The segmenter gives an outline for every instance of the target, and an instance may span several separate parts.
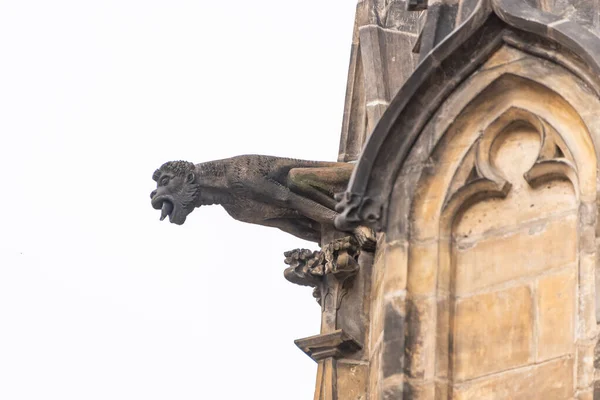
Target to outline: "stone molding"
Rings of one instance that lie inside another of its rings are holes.
[[[331,357],[338,359],[353,353],[361,349],[360,343],[342,330],[342,328],[330,333],[317,335],[306,338],[295,340],[295,344],[307,355],[316,362],[318,362],[326,358]]]

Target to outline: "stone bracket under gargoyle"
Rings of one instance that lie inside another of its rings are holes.
[[[290,266],[284,270],[284,277],[289,281],[295,284],[314,288],[313,295],[324,308],[327,304],[322,301],[329,296],[333,296],[331,305],[337,312],[344,296],[347,292],[347,285],[358,272],[359,268],[358,259],[361,249],[356,237],[348,236],[331,242],[318,251],[313,251],[306,249],[296,249],[284,253],[285,258],[284,263]]]

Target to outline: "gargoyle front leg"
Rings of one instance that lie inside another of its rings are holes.
[[[301,196],[293,192],[289,191],[288,196],[288,207],[292,208],[308,218],[326,225],[333,225],[333,222],[338,213],[310,199]]]
[[[267,179],[261,186],[261,193],[256,193],[256,197],[262,197],[265,202],[274,204],[283,208],[292,209],[298,211],[300,215],[324,225],[333,225],[334,218],[338,215],[335,211],[324,206],[308,198],[302,196],[293,192],[287,187],[273,180]]]
[[[319,203],[331,209],[335,209],[336,201],[334,198],[334,194],[345,190],[354,167],[350,164],[339,163],[334,167],[330,166],[326,167],[300,168],[294,168],[289,171],[288,176],[288,186],[292,191]]]
[[[298,209],[302,214],[314,220],[321,222],[317,218],[321,216],[327,219],[327,223],[332,224],[333,219],[328,219],[337,217],[337,213],[311,200],[304,197],[299,196],[295,201],[302,202],[300,205],[302,207],[306,206],[303,203],[307,203],[306,205],[307,209],[316,214],[313,216],[303,212],[295,203],[294,208]],[[363,250],[374,251],[376,244],[376,238],[372,229],[364,226],[360,226],[353,229],[352,232]],[[296,195],[293,192],[292,195]]]
[[[317,222],[324,226],[334,226],[333,222],[338,213],[308,198],[302,196],[293,192],[288,188],[274,181],[268,180],[263,188],[271,195],[269,201],[282,207],[294,209],[301,215],[309,219]],[[374,249],[376,240],[371,229],[364,227],[357,227],[352,232],[362,247],[369,251]]]

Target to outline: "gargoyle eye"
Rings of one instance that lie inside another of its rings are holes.
[[[169,182],[169,177],[167,176],[165,176],[160,179],[160,185],[162,186],[166,186]]]

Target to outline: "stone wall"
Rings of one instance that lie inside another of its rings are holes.
[[[594,379],[593,354],[596,338],[595,301],[597,150],[600,134],[600,102],[584,83],[562,66],[548,62],[512,46],[504,45],[457,88],[427,123],[398,175],[390,202],[386,232],[382,233],[373,269],[370,337],[368,341],[370,368],[369,391],[371,399],[503,399],[591,399]]]
[[[336,228],[347,231],[361,224],[379,232],[369,284],[361,286],[370,293],[363,315],[369,327],[361,332],[359,357],[368,370],[367,399],[600,399],[600,346],[598,340],[600,313],[600,266],[597,255],[600,233],[598,217],[600,140],[600,50],[598,1],[546,0],[407,0],[403,7],[391,0],[359,1],[339,157],[342,161],[358,161],[347,191],[338,198]],[[346,398],[343,388],[336,398]]]

